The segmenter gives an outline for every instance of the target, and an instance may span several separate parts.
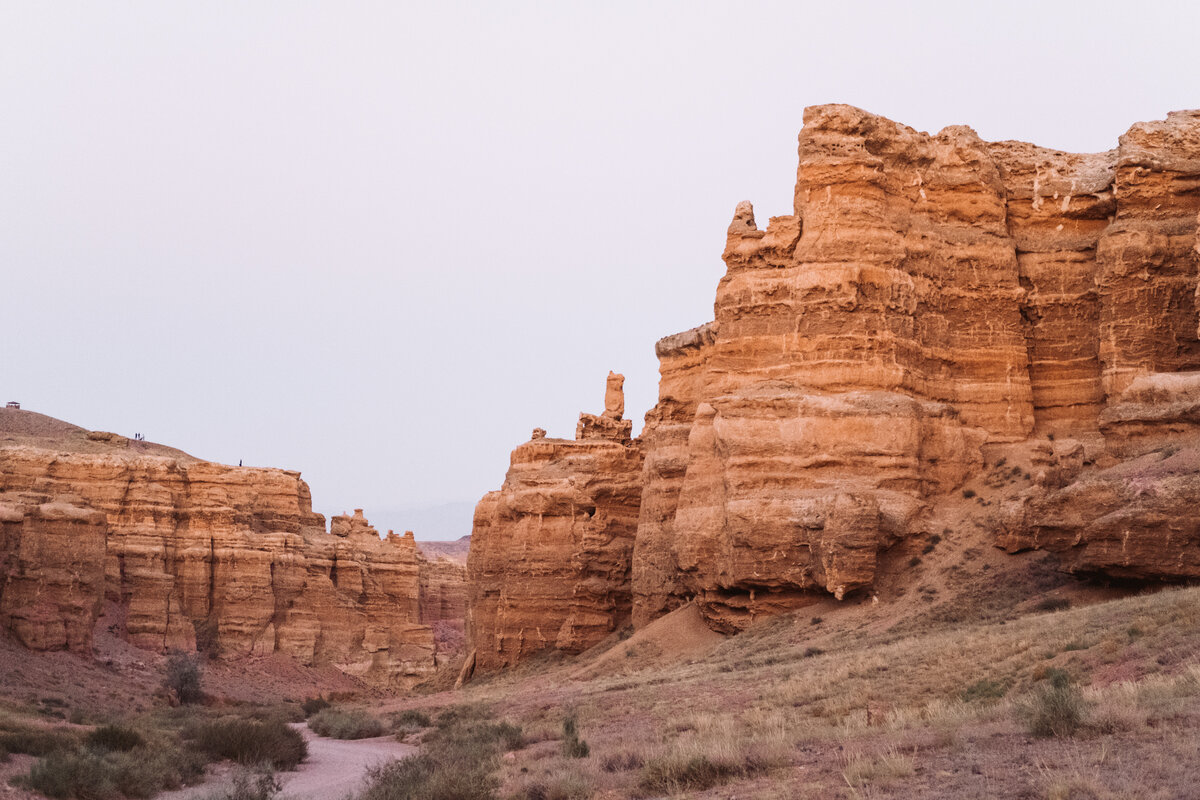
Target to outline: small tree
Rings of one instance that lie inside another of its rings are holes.
[[[563,726],[563,738],[562,749],[565,756],[572,758],[587,758],[590,753],[590,746],[579,737],[576,717],[572,714],[564,719]]]
[[[199,702],[202,698],[201,681],[201,674],[197,656],[174,650],[168,658],[164,683],[165,687],[174,693],[182,704],[191,704]]]

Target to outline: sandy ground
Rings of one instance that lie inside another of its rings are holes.
[[[361,787],[363,778],[369,768],[393,759],[405,757],[417,751],[414,746],[401,743],[389,736],[349,741],[316,736],[302,722],[291,725],[303,734],[308,745],[309,757],[296,771],[280,774],[283,790],[280,796],[288,800],[340,800]],[[213,779],[200,785],[158,795],[156,800],[199,800],[229,786],[230,774],[227,769],[213,775]]]

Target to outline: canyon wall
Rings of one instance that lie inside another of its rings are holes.
[[[92,626],[105,598],[121,609],[121,635],[134,645],[157,652],[201,650],[227,659],[278,654],[308,665],[330,665],[375,683],[400,685],[413,681],[434,669],[435,647],[430,627],[420,622],[418,553],[412,535],[380,537],[358,509],[353,516],[334,516],[327,534],[323,516],[312,512],[309,488],[295,471],[233,467],[202,461],[170,449],[66,426],[50,437],[19,435],[22,427],[66,424],[7,408],[0,429],[19,432],[0,442],[0,517],[3,521],[5,585],[0,600],[0,622],[30,647],[90,650]]]
[[[1182,506],[1197,487],[1197,467],[1189,448],[1197,417],[1194,372],[1200,368],[1197,309],[1197,219],[1200,212],[1200,112],[1175,112],[1164,121],[1134,125],[1113,151],[1079,156],[1016,142],[988,143],[962,125],[929,135],[847,105],[807,108],[800,138],[793,212],[759,228],[750,203],[739,203],[728,230],[712,322],[659,341],[660,391],[635,448],[641,460],[639,517],[628,571],[632,621],[639,626],[692,599],[715,630],[737,631],[756,617],[798,607],[825,591],[839,598],[872,585],[880,553],[902,538],[925,534],[931,509],[980,471],[985,448],[1030,447],[1043,453],[1047,474],[1006,504],[996,543],[1011,550],[1039,546],[1060,552],[1066,569],[1148,578],[1191,577],[1200,534]],[[469,638],[483,666],[505,666],[539,649],[561,646],[556,631],[567,614],[576,551],[564,531],[542,534],[546,510],[522,497],[550,471],[559,487],[600,481],[596,461],[537,451],[537,440],[517,449],[504,488],[481,501],[472,543],[487,559],[468,600]],[[533,567],[554,586],[513,599],[514,586],[495,577]],[[566,530],[573,515],[561,508],[552,517]],[[512,598],[508,616],[495,612],[501,597]]]

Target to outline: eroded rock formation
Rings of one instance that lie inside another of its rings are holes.
[[[635,447],[642,456],[640,513],[630,567],[633,621],[640,626],[693,598],[711,627],[732,632],[756,617],[801,605],[819,591],[840,597],[873,584],[878,554],[901,538],[924,533],[932,508],[980,470],[983,448],[1037,447],[1041,466],[1033,487],[1006,503],[1000,543],[1007,548],[1044,547],[1062,552],[1067,568],[1136,577],[1193,577],[1200,534],[1185,507],[1200,487],[1191,441],[1198,416],[1197,224],[1200,213],[1200,112],[1174,112],[1164,121],[1134,125],[1108,153],[1077,155],[1015,142],[988,143],[962,125],[929,135],[849,106],[829,105],[806,110],[792,213],[759,228],[750,203],[739,203],[729,228],[712,322],[659,341],[660,392]],[[488,564],[468,602],[482,667],[506,664],[554,640],[536,622],[564,618],[573,550],[548,546],[567,537],[530,535],[546,514],[522,496],[551,468],[557,485],[598,481],[595,463],[548,453],[535,463],[535,441],[517,449],[505,488],[484,498],[476,515],[475,544]],[[531,590],[503,617],[496,610],[508,584],[494,576],[532,566],[536,575],[553,575],[553,590]],[[594,431],[617,438],[600,416],[583,415],[574,447]]]
[[[548,438],[538,429],[531,440],[512,451],[511,465],[501,490],[488,493],[477,506],[468,563],[468,601],[467,634],[476,664],[481,670],[507,666],[545,648],[577,653],[599,641],[629,619],[631,611],[630,566],[641,492],[642,451],[630,439],[631,422],[623,419],[622,376],[610,374],[603,415],[581,414],[576,440]]]
[[[87,650],[96,613],[104,596],[124,607],[124,635],[132,644],[155,651],[204,649],[227,659],[280,653],[306,664],[329,664],[377,683],[404,683],[434,669],[434,644],[430,627],[420,623],[418,557],[412,535],[381,538],[361,514],[334,517],[326,534],[323,516],[312,512],[309,489],[296,471],[222,466],[146,443],[100,438],[68,425],[48,437],[17,435],[0,444],[0,507],[4,521],[4,571],[8,577],[0,601],[0,619],[27,645],[40,648],[66,646]],[[5,409],[5,430],[63,424],[26,412]]]

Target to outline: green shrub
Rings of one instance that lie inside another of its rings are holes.
[[[202,699],[201,678],[198,657],[175,650],[168,658],[163,686],[174,693],[181,703],[186,705],[196,703]]]
[[[1035,690],[1030,704],[1022,709],[1029,732],[1037,737],[1068,737],[1074,734],[1083,723],[1085,705],[1081,693],[1071,682],[1069,675],[1061,669],[1050,669],[1048,673],[1046,683]]]
[[[79,736],[72,731],[52,728],[20,728],[15,730],[0,731],[0,747],[9,753],[26,754],[36,756],[44,756],[57,751],[74,749],[79,743]]]
[[[308,718],[308,727],[319,735],[332,738],[350,740],[376,737],[385,734],[384,722],[362,710],[352,709],[325,708]]]
[[[576,717],[572,714],[565,718],[563,724],[563,732],[562,753],[569,758],[587,758],[590,753],[590,748],[586,741],[582,740],[579,736]]]
[[[185,752],[173,743],[158,742],[153,745],[139,745],[127,751],[103,751],[84,748],[54,751],[35,763],[23,783],[52,798],[77,798],[81,800],[104,800],[121,797],[136,798],[151,798],[161,790],[177,788],[203,775],[204,760],[194,753]]]
[[[278,719],[261,721],[234,717],[224,717],[201,722],[185,729],[185,736],[193,741],[200,750],[218,758],[230,759],[245,765],[268,763],[276,770],[291,770],[307,757],[307,747],[301,734]]]
[[[319,695],[318,697],[305,699],[301,704],[301,708],[306,718],[332,706],[330,702]]]
[[[114,782],[111,767],[100,754],[87,750],[59,751],[47,755],[36,762],[24,782],[27,786],[51,798],[80,798],[84,800],[105,800],[118,797],[118,791]]]
[[[486,762],[474,761],[456,761],[449,757],[449,752],[437,756],[422,754],[391,762],[368,771],[368,787],[357,800],[494,800],[500,781],[493,773],[494,765]]]
[[[86,740],[88,745],[102,750],[126,752],[146,743],[144,737],[136,730],[116,724],[108,724],[95,729],[88,735]]]

